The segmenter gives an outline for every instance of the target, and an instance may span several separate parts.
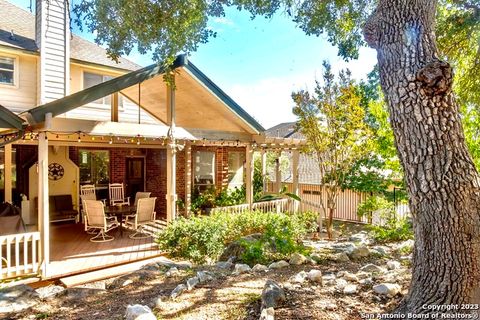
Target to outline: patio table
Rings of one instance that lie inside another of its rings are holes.
[[[120,231],[120,235],[122,238],[123,234],[123,217],[127,215],[130,215],[136,212],[136,207],[132,205],[115,205],[113,206],[106,206],[105,209],[105,214],[109,216],[116,216],[119,221],[120,225],[119,227]]]

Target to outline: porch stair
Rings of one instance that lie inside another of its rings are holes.
[[[60,278],[60,282],[67,288],[76,286],[88,283],[107,279],[109,278],[121,276],[138,270],[145,265],[152,263],[162,263],[166,264],[173,263],[168,258],[160,256],[161,257],[157,257],[134,262],[120,265],[112,267],[79,274],[71,276]]]

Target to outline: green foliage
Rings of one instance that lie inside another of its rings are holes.
[[[361,217],[367,216],[367,217],[371,218],[372,213],[375,211],[381,211],[383,216],[390,217],[394,215],[395,211],[394,203],[389,201],[383,197],[379,196],[371,196],[365,201],[360,204],[357,209],[357,214]]]
[[[226,244],[233,242],[244,236],[256,233],[262,233],[263,235],[259,242],[248,246],[243,259],[250,262],[262,260],[259,255],[268,259],[275,259],[281,257],[285,257],[293,252],[303,250],[300,241],[305,234],[312,231],[315,226],[316,215],[312,213],[304,213],[296,215],[290,215],[279,213],[265,213],[253,211],[235,215],[224,213],[216,213],[209,216],[200,216],[187,219],[180,218],[171,223],[162,231],[158,235],[156,240],[161,250],[167,251],[171,256],[186,258],[199,263],[209,260],[216,260],[222,253]]]
[[[406,219],[392,219],[394,218],[388,220],[386,226],[370,226],[370,232],[373,237],[377,242],[382,243],[401,241],[411,239],[414,237],[413,233],[413,229],[410,220]]]

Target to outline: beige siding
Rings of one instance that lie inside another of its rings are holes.
[[[81,107],[66,113],[64,116],[68,118],[83,119],[102,121],[109,121],[111,116],[110,105],[107,105],[95,103],[91,103],[83,107]],[[106,76],[116,77],[121,75],[122,73],[109,72],[105,70],[101,70],[89,67],[72,64],[70,68],[71,78],[70,89],[72,93],[83,90],[83,73],[86,72],[100,74]],[[123,108],[119,108],[119,121],[121,122],[138,123],[138,106],[135,104],[124,99]],[[140,116],[141,123],[145,123],[149,124],[158,122],[145,112],[142,109]]]
[[[37,65],[38,57],[26,55],[17,55],[0,51],[0,56],[14,57],[16,60],[16,76],[15,74],[16,80],[15,86],[0,85],[0,104],[17,113],[27,110],[37,105]]]

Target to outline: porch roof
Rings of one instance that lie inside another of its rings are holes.
[[[185,55],[179,55],[171,67],[175,70],[175,83],[176,125],[186,128],[209,129],[233,132],[247,132],[251,134],[257,134],[266,130],[212,81],[187,59]],[[38,106],[27,111],[23,114],[31,125],[44,122],[46,114],[50,113],[54,117],[112,94],[119,92],[138,105],[163,123],[167,123],[167,103],[166,98],[167,86],[162,76],[166,70],[157,64],[132,72],[43,105]]]
[[[5,129],[15,129],[19,130],[23,129],[24,125],[24,120],[6,108],[0,105],[0,130],[2,131]]]

